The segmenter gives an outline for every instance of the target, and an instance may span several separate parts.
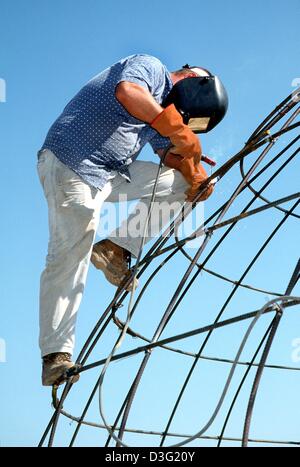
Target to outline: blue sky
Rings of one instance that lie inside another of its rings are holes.
[[[87,80],[122,57],[140,52],[156,55],[171,71],[186,63],[203,66],[219,75],[228,89],[230,105],[226,119],[210,134],[202,137],[204,152],[210,154],[221,164],[242,147],[251,132],[268,112],[293,90],[292,82],[299,77],[299,34],[300,0],[254,0],[250,2],[235,0],[146,1],[140,0],[105,2],[98,0],[29,0],[25,1],[1,0],[0,57],[0,78],[6,82],[6,100],[0,103],[0,150],[2,163],[1,294],[1,314],[0,341],[6,345],[6,362],[0,363],[0,413],[0,446],[35,446],[51,414],[50,391],[40,384],[40,359],[38,345],[38,294],[39,276],[43,267],[48,235],[46,206],[36,173],[36,154],[50,125],[68,101]],[[190,364],[185,358],[157,351],[146,373],[135,403],[129,426],[157,430],[162,428]],[[297,427],[299,417],[299,373],[267,370],[255,411],[252,436],[282,439],[300,439]],[[192,434],[206,421],[215,403],[229,366],[204,362],[195,376],[171,430]],[[281,216],[277,212],[270,211],[244,223],[211,261],[209,266],[236,279]],[[296,241],[299,237],[299,224],[292,218],[273,242],[256,269],[247,276],[248,283],[282,292],[297,261]],[[232,288],[203,274],[182,307],[182,314],[175,315],[166,335],[208,324]],[[179,256],[153,285],[145,298],[141,314],[134,318],[133,326],[149,337],[163,311],[160,297],[169,296],[187,266],[186,260]],[[91,269],[78,321],[77,352],[115,290]],[[110,367],[103,387],[107,417],[111,420],[141,358],[136,357]],[[300,336],[296,309],[285,316],[270,361],[291,365],[292,340]],[[233,357],[246,325],[217,332],[206,352],[211,355]],[[296,192],[299,166],[295,163],[267,193],[273,199]],[[239,180],[238,170],[234,170],[222,180],[215,194],[205,205],[206,216],[215,210]],[[227,316],[261,307],[268,298],[243,291],[233,301]],[[98,373],[94,370],[84,377],[68,403],[71,412],[79,414],[86,395]],[[238,436],[241,431],[249,382],[233,416],[228,435]],[[102,432],[84,429],[78,444],[101,445],[106,435]],[[112,326],[103,338],[95,355],[103,358],[118,334]],[[245,359],[251,354],[268,321],[263,318],[245,350]],[[63,445],[71,428],[64,420],[58,433],[57,444]],[[179,345],[193,352],[199,347],[199,336]],[[91,419],[100,421],[96,402],[91,411]],[[148,147],[140,157],[156,160]],[[128,434],[127,443],[139,444],[139,438]],[[219,433],[220,421],[209,430],[211,434]],[[233,213],[248,199],[244,194]],[[166,368],[170,369],[171,378],[163,378]],[[123,348],[138,344],[129,340]],[[149,436],[148,443],[157,443],[157,439]]]

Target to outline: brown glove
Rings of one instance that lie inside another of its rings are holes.
[[[172,104],[167,107],[150,123],[151,127],[163,136],[168,137],[173,145],[172,152],[175,154],[179,154],[183,157],[194,158],[200,162],[200,156],[202,152],[200,142],[198,138],[188,126],[183,123],[182,117],[173,104]]]
[[[174,168],[180,171],[186,180],[190,185],[190,189],[185,192],[188,201],[192,201],[195,196],[199,191],[199,187],[208,177],[206,172],[201,163],[197,162],[195,163],[193,159],[187,158],[183,158],[176,154],[169,152],[166,156],[164,160],[164,164],[170,168]],[[209,184],[206,188],[204,192],[201,196],[198,201],[204,201],[212,194],[213,190],[213,185]]]

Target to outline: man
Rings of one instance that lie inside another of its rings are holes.
[[[160,157],[171,144],[171,149],[166,155],[156,191],[156,200],[183,203],[194,198],[200,184],[208,177],[200,162],[201,150],[199,139],[186,123],[199,132],[210,131],[223,117],[227,108],[227,95],[219,79],[200,67],[185,66],[181,70],[170,73],[156,57],[140,54],[123,59],[90,80],[68,104],[50,129],[38,156],[38,169],[40,180],[48,203],[50,237],[45,269],[41,276],[40,301],[40,346],[43,359],[42,385],[51,385],[63,381],[66,370],[73,366],[71,359],[74,346],[75,322],[83,292],[90,259],[97,268],[103,271],[107,280],[116,286],[122,286],[129,272],[128,263],[131,256],[137,256],[143,238],[118,235],[130,221],[134,213],[107,239],[93,245],[102,203],[106,200],[116,202],[120,194],[127,195],[128,200],[139,199],[148,207],[156,177],[158,165],[151,162],[137,161],[137,156],[147,142]],[[206,200],[212,192],[213,188],[209,185],[199,200]],[[148,234],[146,242],[152,237]],[[157,224],[154,229],[160,231]]]

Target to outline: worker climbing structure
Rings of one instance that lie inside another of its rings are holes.
[[[112,446],[197,446],[300,445],[300,440],[290,435],[286,418],[291,406],[287,401],[292,387],[300,386],[300,367],[297,358],[297,334],[299,327],[300,297],[299,222],[300,218],[299,165],[300,88],[281,102],[261,123],[238,152],[213,172],[200,188],[196,201],[210,181],[215,181],[215,193],[205,205],[205,216],[196,216],[198,223],[183,237],[183,226],[199,207],[196,202],[185,205],[168,226],[147,248],[142,248],[127,283],[135,276],[139,279],[140,288],[127,293],[125,284],[101,312],[76,360],[76,368],[69,371],[70,380],[63,386],[52,390],[53,414],[40,440],[40,446],[77,445]],[[76,385],[71,383],[71,377],[76,372],[82,376]],[[287,334],[295,339],[287,345],[285,338]],[[286,348],[286,358],[282,358],[282,348]],[[156,199],[154,186],[152,202]]]

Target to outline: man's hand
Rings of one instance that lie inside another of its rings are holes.
[[[183,158],[180,156],[171,152],[168,152],[164,160],[164,164],[170,168],[174,168],[180,171],[188,183],[189,183],[190,187],[185,193],[187,196],[187,201],[192,201],[195,196],[199,191],[200,185],[208,178],[207,174],[205,170],[200,162],[196,162],[190,158]],[[198,201],[205,201],[212,193],[214,188],[212,184],[208,184]]]
[[[182,117],[173,104],[171,104],[160,113],[150,124],[150,125],[164,137],[168,137],[173,145],[172,152],[175,154],[179,154],[184,158],[189,158],[194,159],[199,162],[201,153],[202,151],[199,139],[188,126],[183,123]]]

